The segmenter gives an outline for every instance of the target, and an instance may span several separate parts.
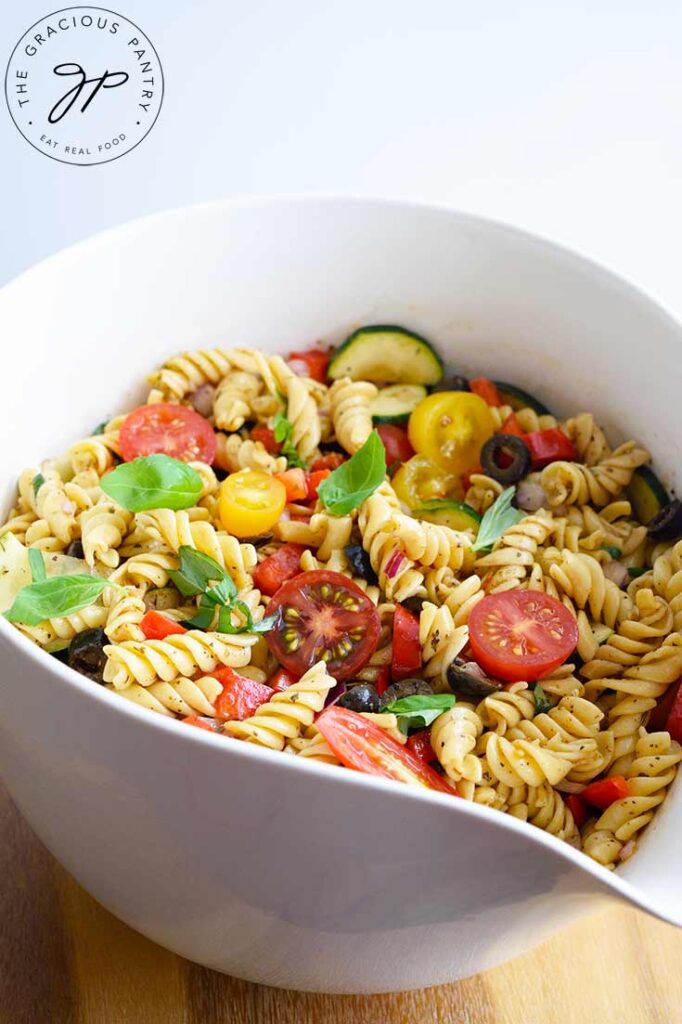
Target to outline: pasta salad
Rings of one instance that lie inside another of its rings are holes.
[[[649,468],[650,452],[633,440],[613,447],[589,411],[562,420],[515,384],[451,374],[430,342],[404,327],[373,325],[356,330],[338,349],[315,348],[282,357],[247,348],[216,348],[175,355],[153,374],[145,404],[106,421],[60,456],[20,473],[16,503],[0,530],[0,612],[34,643],[111,692],[155,713],[241,742],[438,791],[511,814],[571,844],[609,868],[628,858],[673,781],[682,752],[682,507]]]

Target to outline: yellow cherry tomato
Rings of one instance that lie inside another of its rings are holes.
[[[457,477],[447,472],[443,468],[422,455],[415,455],[401,466],[392,478],[392,485],[399,499],[410,508],[414,509],[433,499],[452,495],[458,484]]]
[[[252,470],[242,470],[228,476],[221,484],[219,498],[219,515],[224,528],[236,537],[252,537],[268,531],[279,520],[286,505],[286,488],[282,482],[263,472]]]
[[[408,426],[409,440],[416,451],[453,474],[460,475],[478,464],[481,446],[494,434],[494,421],[485,401],[472,392],[436,392],[420,402],[411,414]]]

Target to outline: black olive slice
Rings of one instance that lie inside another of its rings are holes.
[[[447,677],[450,688],[456,693],[469,697],[481,699],[503,688],[500,683],[485,676],[476,662],[468,661],[462,658],[457,658],[447,667]]]
[[[106,661],[106,657],[103,648],[109,641],[103,629],[88,629],[74,637],[69,647],[68,654],[68,665],[97,683],[103,683],[103,671]]]
[[[354,576],[358,576],[373,585],[378,585],[378,578],[371,565],[368,553],[364,549],[361,545],[348,545],[344,548]]]
[[[83,559],[84,557],[84,551],[82,543],[80,539],[76,539],[70,543],[66,549],[65,554],[72,557]]]
[[[647,526],[648,535],[657,540],[675,540],[682,536],[682,503],[679,499],[675,499],[660,510],[649,522]]]
[[[486,474],[500,483],[510,485],[517,482],[528,473],[531,467],[531,457],[529,449],[521,438],[508,434],[496,434],[487,440],[481,450],[481,465]]]
[[[381,700],[374,686],[364,683],[359,683],[354,686],[351,682],[349,690],[336,702],[338,706],[360,713],[364,712],[375,713],[379,713],[381,706]]]

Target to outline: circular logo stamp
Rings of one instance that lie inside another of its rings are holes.
[[[79,6],[59,10],[39,20],[24,33],[11,54],[5,77],[5,94],[12,119],[24,138],[38,151],[61,162],[86,166],[114,160],[136,147],[153,127],[161,108],[164,87],[162,67],[156,50],[147,36],[128,19],[105,8]]]

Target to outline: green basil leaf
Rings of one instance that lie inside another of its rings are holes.
[[[103,434],[107,425],[108,421],[101,421],[92,432],[92,436],[97,436]]]
[[[374,430],[359,450],[330,474],[318,487],[318,494],[327,511],[336,516],[345,515],[363,503],[383,482],[386,476],[386,453],[380,437]]]
[[[281,453],[287,460],[288,466],[299,468],[306,468],[306,464],[301,458],[296,449],[291,442],[291,437],[293,430],[293,425],[283,413],[277,413],[273,420],[273,431],[275,440],[281,445]]]
[[[237,589],[232,579],[222,566],[215,560],[206,554],[186,545],[182,545],[179,549],[179,570],[169,573],[175,584],[181,592],[189,596],[200,593],[205,594],[213,584],[217,584],[222,588],[216,598],[219,603],[225,603],[237,596]]]
[[[533,693],[536,714],[547,713],[553,707],[553,703],[547,696],[542,686],[538,683],[534,688]]]
[[[628,568],[628,572],[632,580],[633,579],[638,578],[644,574],[648,570],[644,567],[638,567],[632,566]]]
[[[100,483],[102,490],[129,511],[136,512],[159,508],[178,510],[189,508],[197,503],[202,491],[202,480],[198,473],[189,465],[179,460],[163,454],[147,455],[120,465],[101,479]]]
[[[43,556],[41,550],[34,548],[28,548],[28,559],[32,577],[32,583],[38,583],[46,580],[46,570]]]
[[[395,714],[398,718],[398,724],[401,731],[406,734],[412,728],[425,728],[432,724],[441,714],[454,706],[457,698],[452,694],[415,694],[392,702],[384,707],[383,711]]]
[[[620,547],[609,545],[602,545],[599,550],[605,551],[607,553],[615,560],[620,558],[622,554],[622,551]]]
[[[72,575],[55,577],[27,585],[19,591],[11,608],[3,614],[10,621],[32,626],[51,618],[70,615],[94,603],[107,586],[117,586],[105,578],[86,575]]]
[[[524,517],[524,513],[511,505],[516,490],[513,486],[504,490],[489,509],[483,515],[477,536],[472,546],[474,551],[484,551],[492,546],[495,541],[510,527],[516,525]]]
[[[206,604],[203,604],[192,619],[188,620],[188,624],[198,629],[207,630],[211,627],[215,612],[215,606]]]
[[[45,483],[45,479],[42,473],[38,472],[32,479],[32,485],[35,496],[38,492],[41,486]]]

